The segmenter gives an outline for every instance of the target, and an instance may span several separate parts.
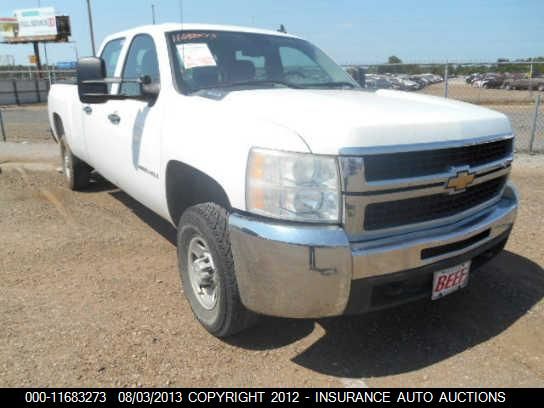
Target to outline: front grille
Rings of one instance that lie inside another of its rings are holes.
[[[464,249],[490,236],[491,231],[492,230],[488,229],[470,238],[460,241],[436,247],[426,248],[421,251],[421,259],[426,259],[446,254]]]
[[[374,230],[401,226],[434,220],[455,215],[489,201],[498,195],[504,186],[507,177],[500,177],[474,186],[461,193],[455,194],[438,194],[394,201],[371,203],[366,208],[364,222],[364,230]]]
[[[373,181],[424,176],[448,171],[451,166],[476,166],[502,159],[513,152],[513,139],[498,141],[469,146],[423,151],[370,155],[364,157],[365,168],[365,176],[367,181]]]

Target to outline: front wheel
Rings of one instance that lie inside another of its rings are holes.
[[[226,337],[242,331],[255,323],[257,315],[246,309],[241,302],[236,281],[228,231],[228,214],[225,209],[213,203],[206,203],[192,207],[185,211],[179,222],[177,240],[179,269],[185,295],[197,320],[212,334],[218,337]]]

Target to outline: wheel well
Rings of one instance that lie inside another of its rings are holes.
[[[228,210],[231,208],[229,200],[223,188],[212,178],[206,174],[186,164],[176,161],[170,161],[167,166],[166,171],[166,195],[169,213],[172,221],[177,225],[178,221],[185,210],[190,207],[201,203],[212,202],[217,204]]]
[[[59,141],[64,135],[64,129],[63,125],[62,120],[58,114],[54,112],[53,116],[54,128],[54,133]]]

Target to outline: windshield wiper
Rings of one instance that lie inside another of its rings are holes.
[[[197,92],[201,90],[216,89],[229,88],[241,86],[269,85],[281,85],[289,88],[296,89],[300,89],[303,87],[291,83],[279,80],[252,80],[250,81],[246,81],[228,82],[220,83],[213,85],[201,87],[192,91],[192,93]]]
[[[315,87],[322,88],[320,87],[331,88],[346,87],[346,86],[353,90],[357,86],[350,82],[344,81],[340,82],[328,82],[318,83],[304,84],[304,87]]]
[[[231,86],[245,86],[258,85],[263,84],[282,85],[286,87],[295,89],[299,89],[302,87],[295,84],[288,82],[280,80],[253,80],[249,81],[245,81],[235,82],[231,83]]]

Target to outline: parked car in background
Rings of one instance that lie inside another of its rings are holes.
[[[410,76],[409,79],[414,82],[418,84],[419,88],[417,89],[423,89],[426,85],[427,87],[427,82],[423,80],[423,79],[418,76]]]
[[[467,84],[471,84],[475,81],[481,79],[483,76],[483,74],[478,73],[474,73],[467,76],[466,76],[465,80]]]
[[[505,76],[501,74],[490,73],[479,77],[479,78],[472,81],[471,85],[474,87],[490,89],[491,88],[499,88],[504,84]]]
[[[387,77],[383,79],[388,82],[390,86],[390,89],[399,90],[403,90],[403,86],[402,82],[398,79],[392,76],[387,76]]]
[[[344,69],[361,87],[365,88],[366,78],[366,71],[363,67],[355,66],[345,66]]]
[[[418,75],[396,74],[367,74],[365,87],[371,89],[392,89],[406,91],[416,91],[443,80],[441,77],[432,75]]]
[[[372,75],[370,74],[366,76],[366,88],[375,89],[389,89],[393,88],[393,84],[386,77],[377,75]]]
[[[414,91],[420,89],[421,89],[418,83],[415,82],[408,79],[403,78],[399,78],[399,80],[402,84],[403,87],[402,90],[409,91]]]
[[[529,78],[509,78],[504,81],[502,87],[508,90],[526,90],[531,89],[540,91],[544,91],[544,77],[536,77],[531,79]]]
[[[410,91],[415,91],[421,89],[422,89],[422,85],[419,83],[410,79],[410,76],[406,74],[397,74],[396,77],[403,84],[404,88],[403,90]]]
[[[415,91],[420,90],[430,85],[441,82],[444,80],[442,76],[430,73],[421,74],[391,73],[383,73],[379,74],[373,73],[364,75],[360,75],[363,68],[354,66],[349,66],[344,68],[362,87],[373,89],[392,89],[406,91]],[[364,81],[359,80],[360,76],[364,77]]]
[[[443,78],[441,76],[429,73],[425,74],[421,74],[420,77],[421,77],[427,81],[432,84],[442,82],[443,80]]]

